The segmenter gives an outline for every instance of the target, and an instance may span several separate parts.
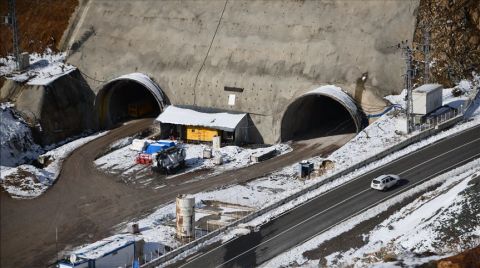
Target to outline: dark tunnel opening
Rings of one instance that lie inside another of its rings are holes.
[[[312,94],[300,98],[293,102],[287,109],[283,117],[281,127],[281,138],[282,142],[290,140],[296,141],[301,140],[306,140],[321,137],[328,136],[351,133],[356,133],[357,127],[352,116],[346,108],[340,103],[334,99],[326,96]]]
[[[119,123],[138,118],[155,117],[159,115],[161,109],[154,96],[146,87],[139,83],[131,80],[120,80],[113,83],[110,87],[105,101],[109,105],[106,105],[108,117],[111,125],[115,125]]]

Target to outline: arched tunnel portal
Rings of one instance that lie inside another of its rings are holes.
[[[119,123],[133,119],[149,117],[156,117],[163,109],[166,103],[166,99],[161,89],[154,81],[144,74],[138,73],[134,73],[121,76],[106,83],[99,91],[96,98],[95,103],[99,118],[100,128],[109,128]]]
[[[356,105],[352,98],[341,90],[338,86],[323,86],[309,92],[299,97],[289,104],[283,115],[281,126],[281,141],[296,140],[303,140],[326,136],[359,132],[362,128],[362,113],[358,110]]]

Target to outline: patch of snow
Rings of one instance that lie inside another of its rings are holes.
[[[46,158],[50,159],[51,163],[42,169],[29,164],[25,164],[15,167],[3,167],[0,177],[0,182],[3,188],[14,198],[33,198],[37,197],[47,190],[57,179],[60,172],[63,161],[69,155],[77,148],[89,142],[90,141],[106,134],[108,132],[104,132],[71,141],[40,156]]]
[[[0,75],[17,82],[25,82],[29,85],[48,85],[56,79],[73,71],[76,70],[76,67],[64,63],[66,53],[53,54],[51,50],[47,49],[45,53],[43,54],[34,53],[30,54],[30,67],[25,71],[19,74],[14,73],[16,65],[13,57],[0,58]]]
[[[37,158],[43,151],[43,149],[33,141],[32,133],[30,128],[22,118],[13,109],[14,105],[10,103],[1,103],[0,108],[0,166],[2,166],[2,170],[8,167],[13,167],[28,162]]]
[[[375,252],[384,251],[392,252],[408,266],[418,265],[432,259],[439,259],[454,254],[466,249],[456,242],[454,249],[438,241],[437,229],[445,224],[445,220],[455,216],[463,208],[459,205],[466,199],[461,193],[470,187],[469,182],[475,177],[480,175],[480,160],[475,161],[458,169],[453,173],[442,175],[444,182],[440,187],[421,196],[392,215],[380,224],[366,236],[368,243],[357,249],[351,249],[340,254],[335,253],[328,256],[331,261],[335,259],[346,265],[355,263],[361,265],[360,259],[365,266],[367,260],[366,256],[372,256]],[[480,231],[478,227],[472,232],[463,234],[458,239],[465,241],[473,237],[480,237]],[[421,254],[425,252],[437,253],[437,255],[429,258],[414,257],[413,254]],[[343,256],[339,259],[333,256]]]
[[[75,254],[78,257],[82,259],[96,259],[119,248],[131,243],[136,240],[135,236],[127,234],[119,234],[121,235],[116,235],[96,242],[86,246],[83,246],[73,250],[71,253]]]
[[[262,267],[280,267],[285,264],[294,263],[302,265],[314,265],[319,260],[309,260],[303,257],[302,253],[316,248],[321,244],[339,235],[352,229],[356,226],[364,221],[374,217],[394,205],[409,197],[425,190],[434,185],[441,183],[443,188],[448,188],[451,184],[460,183],[444,196],[432,201],[428,206],[421,210],[414,212],[411,217],[405,217],[404,212],[412,210],[411,205],[404,208],[400,212],[393,215],[401,219],[395,227],[398,227],[398,232],[390,230],[388,220],[382,226],[375,235],[371,236],[368,244],[360,250],[352,250],[340,253],[333,253],[326,258],[328,262],[327,266],[349,266],[358,267],[355,265],[363,266],[358,261],[359,258],[378,250],[387,243],[402,244],[398,239],[398,234],[403,234],[415,240],[428,240],[430,233],[427,232],[421,235],[413,230],[420,230],[421,226],[414,225],[425,219],[434,220],[435,218],[429,219],[429,215],[435,214],[436,210],[449,204],[458,193],[460,191],[466,188],[469,180],[475,172],[480,172],[480,160],[477,159],[463,166],[431,179],[405,192],[395,196],[359,214],[348,219],[298,246],[287,251],[263,264]],[[420,196],[416,202],[423,199]]]
[[[405,101],[406,93],[406,89],[402,90],[400,94],[396,95],[389,95],[384,97],[384,99],[388,100],[391,104],[402,106],[400,107],[405,108],[406,103]]]
[[[466,93],[470,92],[473,88],[473,84],[472,81],[468,80],[461,80],[457,87],[458,88],[463,92]]]
[[[176,176],[202,169],[214,169],[213,174],[217,174],[226,171],[247,166],[254,164],[250,159],[250,155],[271,150],[276,150],[281,154],[290,152],[291,148],[285,144],[279,144],[263,148],[251,149],[234,146],[225,146],[212,151],[212,157],[222,157],[224,164],[219,166],[215,164],[214,158],[208,159],[203,159],[203,151],[211,146],[192,144],[179,144],[186,149],[186,155],[185,162],[186,168],[168,178],[174,179]],[[146,167],[135,164],[135,158],[139,152],[132,149],[130,145],[117,150],[115,150],[95,160],[95,164],[103,171],[115,174],[123,173],[128,176],[134,171],[138,171]],[[136,140],[135,143],[142,144],[141,140]]]
[[[200,112],[190,109],[186,108],[182,108],[170,105],[155,119],[162,123],[178,124],[182,125],[195,126],[199,126],[213,128],[228,131],[234,131],[237,126],[240,122],[246,115],[245,113],[238,114],[228,113],[210,113]]]

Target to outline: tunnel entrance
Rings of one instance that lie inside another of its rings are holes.
[[[343,102],[349,99],[337,98],[338,94],[331,95],[323,93],[313,92],[304,95],[292,102],[288,107],[283,116],[281,126],[281,141],[284,142],[290,140],[296,141],[301,140],[306,140],[321,137],[358,132],[360,129],[359,116],[355,105],[352,101],[348,103]],[[350,97],[342,92],[345,96]]]
[[[154,117],[158,116],[163,109],[164,105],[164,98],[161,89],[149,78],[142,74],[130,74],[113,80],[107,83],[99,92],[96,99],[96,106],[99,114],[100,126],[103,128],[109,128],[119,123],[138,118]]]
[[[109,103],[108,112],[113,124],[137,118],[158,116],[160,112],[160,108],[152,94],[142,85],[130,80],[125,80],[123,81],[119,81],[112,86]]]

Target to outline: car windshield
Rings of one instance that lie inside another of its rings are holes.
[[[373,180],[374,185],[375,184],[379,184],[380,182],[381,181],[374,179],[376,180]]]

